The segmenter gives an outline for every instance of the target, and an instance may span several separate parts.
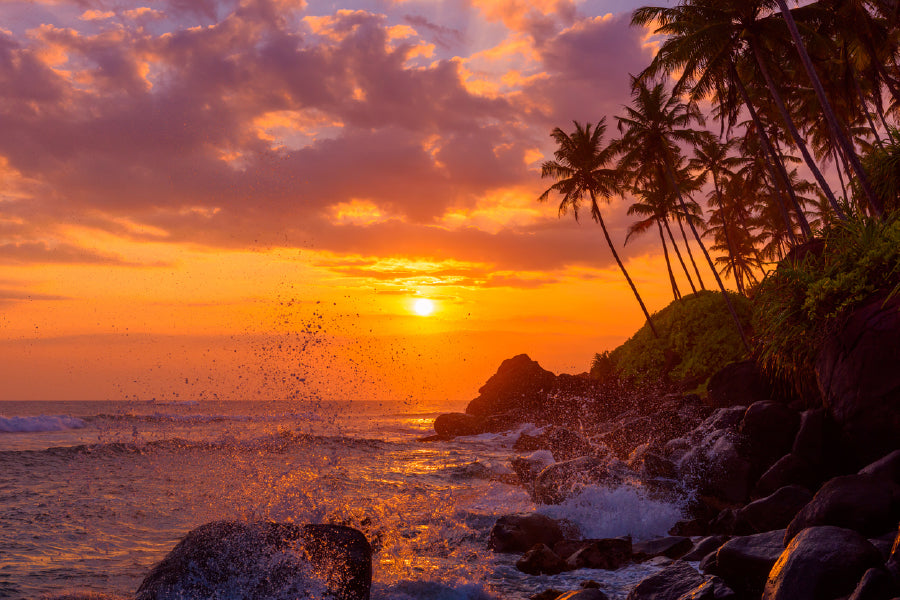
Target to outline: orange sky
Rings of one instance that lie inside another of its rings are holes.
[[[644,322],[595,225],[558,217],[554,205],[538,204],[535,199],[550,183],[539,178],[539,163],[553,152],[549,132],[554,126],[613,117],[628,100],[627,76],[644,66],[653,52],[645,32],[628,27],[629,10],[641,3],[628,1],[376,0],[344,3],[278,0],[127,2],[52,1],[0,4],[0,132],[0,399],[237,398],[372,398],[411,407],[464,406],[502,359],[525,351],[553,371],[584,372],[594,352],[617,346]],[[650,237],[631,241],[622,254],[651,311],[664,307],[671,295],[659,252]],[[611,232],[620,249],[628,223],[625,200],[616,199],[607,211]],[[425,318],[411,308],[420,296],[434,299],[436,311]]]

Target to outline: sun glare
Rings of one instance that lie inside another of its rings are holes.
[[[422,298],[415,301],[413,308],[414,312],[420,316],[428,316],[433,312],[435,307],[433,301],[425,298]]]

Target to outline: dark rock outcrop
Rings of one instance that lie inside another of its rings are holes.
[[[786,486],[797,485],[811,490],[815,489],[820,481],[818,473],[806,460],[795,454],[789,453],[780,458],[760,477],[753,489],[752,496],[758,498],[767,496]]]
[[[526,514],[506,515],[498,518],[489,535],[488,546],[493,551],[503,553],[512,553],[525,552],[540,543],[551,547],[565,537],[558,522],[544,515],[536,514]]]
[[[881,565],[881,555],[865,538],[852,530],[829,526],[807,528],[799,533],[785,549],[773,568],[765,586],[762,600],[831,600],[851,593],[867,570]]]
[[[536,544],[523,555],[516,563],[516,568],[521,571],[531,575],[538,575],[543,574],[554,575],[567,570],[567,564],[550,548],[544,544]]]
[[[535,479],[532,492],[532,499],[539,504],[558,504],[577,493],[588,485],[596,485],[616,481],[616,476],[607,468],[607,461],[591,456],[587,456],[553,464],[544,469]]]
[[[699,561],[712,552],[714,552],[726,542],[728,541],[728,537],[723,535],[714,535],[705,537],[697,541],[691,551],[684,555],[682,559],[686,561]]]
[[[860,465],[870,462],[900,448],[900,371],[897,367],[900,362],[900,298],[895,297],[885,302],[882,298],[874,298],[855,310],[840,330],[826,339],[815,365],[817,380],[826,407],[842,430]]]
[[[184,598],[214,598],[237,592],[249,597],[270,600],[285,600],[310,597],[338,600],[368,600],[372,574],[371,548],[361,531],[337,525],[300,525],[266,522],[250,523],[220,521],[206,524],[190,532],[145,578],[135,596],[135,600],[174,600]]]
[[[693,545],[689,537],[675,536],[669,536],[638,542],[632,543],[632,551],[635,561],[639,562],[660,556],[664,556],[671,559],[676,559],[681,557],[692,549]]]
[[[539,435],[533,436],[523,433],[514,444],[513,449],[520,452],[533,452],[539,450],[549,450],[556,461],[562,461],[569,460],[590,454],[593,449],[590,443],[580,435],[566,428],[555,426],[551,426]]]
[[[784,549],[783,541],[784,533],[781,529],[770,532],[734,538],[720,547],[716,554],[715,568],[709,571],[723,578],[730,587],[740,593],[750,596],[758,596],[763,589],[769,573]]]
[[[556,598],[556,600],[608,600],[608,598],[601,590],[594,588],[589,588],[587,589],[577,590],[568,592]]]
[[[900,487],[892,481],[869,475],[856,474],[833,478],[824,484],[809,503],[797,514],[788,527],[785,536],[785,544],[806,527],[829,525],[851,529],[865,535],[879,535],[894,528],[900,518]]]
[[[889,454],[859,470],[859,475],[867,475],[881,479],[892,481],[900,485],[900,449]]]
[[[892,577],[883,569],[875,568],[869,568],[862,577],[848,600],[889,600],[895,596],[900,591],[895,584]]]
[[[703,584],[706,578],[685,561],[676,561],[661,571],[642,580],[627,596],[627,600],[677,600]]]
[[[434,422],[434,428],[436,433],[441,436],[450,437],[476,435],[487,432],[487,423],[484,418],[462,413],[448,413],[439,415]]]
[[[747,408],[741,423],[739,431],[742,436],[744,454],[750,458],[757,475],[764,472],[779,458],[790,451],[800,424],[800,417],[798,413],[784,404],[770,401],[756,402]]]
[[[591,568],[598,569],[615,570],[629,562],[632,556],[632,544],[630,538],[610,538],[606,539],[584,540],[577,542],[579,547],[570,552],[571,547],[561,548],[566,542],[554,546],[554,550],[562,557],[561,549],[566,553],[565,559],[569,569]]]
[[[542,368],[537,362],[532,360],[525,353],[503,361],[497,371],[479,390],[479,396],[471,401],[465,410],[467,414],[481,417],[515,411],[525,417],[539,413],[543,404],[556,385],[556,375]]]
[[[712,375],[707,385],[707,403],[714,408],[719,408],[733,406],[748,406],[759,401],[769,400],[771,396],[770,386],[765,376],[755,361],[747,360],[726,365],[723,369]]]
[[[793,485],[781,488],[769,496],[750,503],[737,511],[734,527],[734,532],[739,535],[743,535],[766,532],[779,529],[785,529],[801,509],[813,498],[813,494],[805,488]]]

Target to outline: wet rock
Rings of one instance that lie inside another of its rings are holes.
[[[830,525],[851,529],[866,535],[878,535],[895,527],[900,517],[900,486],[891,481],[869,475],[857,475],[839,476],[826,482],[813,498],[796,516],[788,526],[785,539],[786,543],[805,528],[823,525]]]
[[[679,597],[678,600],[736,600],[738,596],[724,581],[717,577],[710,577],[697,587],[685,594]]]
[[[595,588],[590,588],[568,592],[559,597],[557,600],[609,600],[607,596],[601,591]]]
[[[819,481],[818,472],[804,459],[795,454],[791,453],[784,456],[773,464],[759,479],[754,487],[752,495],[757,498],[767,496],[784,487],[792,485],[797,485],[811,490],[816,488]]]
[[[592,568],[611,570],[617,569],[630,561],[632,557],[632,544],[630,538],[607,538],[609,539],[585,540],[580,542],[581,546],[573,552],[567,554],[565,559],[569,569]],[[562,545],[557,544],[554,550]]]
[[[710,553],[715,551],[730,539],[723,535],[715,535],[702,538],[696,542],[690,551],[681,558],[686,561],[700,561]]]
[[[759,533],[786,528],[801,509],[813,498],[813,494],[804,487],[796,486],[786,486],[778,490],[769,496],[750,503],[737,511],[734,528],[735,534],[742,535]]]
[[[567,570],[567,564],[556,553],[545,544],[536,544],[523,555],[516,563],[516,568],[524,573],[532,575],[538,575],[543,574],[554,575]]]
[[[335,525],[298,525],[266,522],[250,523],[220,521],[206,524],[190,532],[145,578],[135,596],[135,600],[174,600],[184,598],[216,598],[238,593],[248,597],[270,600],[285,600],[310,596],[338,600],[368,600],[372,574],[371,549],[363,534],[352,528]]]
[[[705,578],[685,561],[677,561],[661,571],[642,580],[627,596],[627,600],[679,600],[683,595],[687,594],[704,583]]]
[[[859,582],[848,600],[890,600],[899,591],[892,578],[885,570],[876,568],[869,568],[865,573]]]
[[[784,549],[783,540],[785,531],[779,530],[747,536],[736,537],[723,544],[717,552],[715,568],[710,571],[719,576],[733,589],[739,593],[757,597],[764,587],[769,573]]]
[[[717,571],[717,551],[712,551],[701,560],[698,566],[699,572],[706,574],[715,574]]]
[[[875,298],[856,309],[844,323],[842,329],[826,338],[816,362],[817,381],[826,407],[842,429],[859,463],[866,464],[900,448],[900,371],[897,367],[900,362],[900,297],[887,300]]]
[[[532,498],[536,504],[558,504],[581,491],[586,485],[597,485],[611,482],[616,480],[616,476],[607,468],[607,462],[592,456],[588,456],[554,464],[547,467],[535,479]]]
[[[761,401],[749,406],[742,420],[739,431],[743,436],[743,447],[751,459],[757,474],[765,471],[779,458],[790,451],[799,428],[800,418],[798,413],[784,404],[770,401]]]
[[[439,436],[450,437],[477,435],[487,432],[487,424],[483,418],[461,413],[449,413],[440,415],[434,420],[434,427],[435,431]]]
[[[681,557],[692,549],[693,545],[689,537],[675,536],[668,536],[660,538],[638,542],[632,544],[632,552],[635,560],[641,562],[659,556],[664,556],[672,559],[676,559]]]
[[[709,532],[709,524],[706,519],[698,518],[686,520],[676,522],[668,532],[669,535],[690,537],[697,536],[706,536]]]
[[[555,426],[551,426],[538,436],[533,436],[526,434],[522,434],[513,446],[513,450],[532,452],[538,450],[546,450],[550,451],[555,461],[563,461],[591,454],[593,449],[590,443],[580,435],[566,428]]]
[[[524,552],[539,544],[551,546],[564,539],[564,535],[558,522],[544,515],[538,514],[517,514],[502,516],[497,520],[490,533],[488,543],[489,549],[501,553],[513,553]]]
[[[726,535],[730,536],[734,534],[736,521],[736,510],[732,508],[727,508],[720,511],[715,518],[711,520],[709,527],[710,531],[722,535]]]
[[[534,414],[539,414],[556,381],[556,377],[553,373],[542,368],[524,353],[503,361],[497,371],[479,390],[479,396],[471,401],[465,410],[467,414],[477,416],[494,415],[514,411],[522,415],[523,420]]]
[[[729,364],[712,376],[707,386],[707,403],[714,408],[728,407],[737,405],[748,406],[756,402],[770,399],[771,391],[767,379],[755,361],[748,360]]]
[[[510,461],[510,465],[514,472],[518,478],[520,484],[527,490],[531,490],[535,480],[542,470],[554,462],[550,452],[545,450],[535,452],[531,455],[526,457],[518,456],[513,457]]]
[[[900,449],[889,454],[859,470],[859,475],[868,475],[876,478],[888,480],[900,484]]]
[[[672,461],[651,451],[646,451],[640,459],[640,463],[635,470],[642,474],[645,478],[664,478],[668,479],[676,477],[676,466]]]
[[[555,600],[565,592],[558,590],[554,588],[550,588],[529,597],[529,600]]]
[[[806,410],[801,415],[800,426],[790,452],[815,469],[823,471],[828,475],[838,474],[832,470],[841,467],[845,459],[841,456],[840,441],[840,432],[838,427],[823,408]]]
[[[800,532],[785,549],[772,569],[765,586],[762,600],[830,600],[851,593],[864,573],[870,568],[877,567],[881,564],[880,554],[868,541],[855,531],[831,526],[809,527]]]

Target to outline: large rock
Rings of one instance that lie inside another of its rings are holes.
[[[789,453],[778,460],[759,478],[753,490],[752,495],[757,498],[767,496],[786,486],[797,485],[811,490],[816,488],[820,482],[819,471],[811,466],[806,460],[793,453]]]
[[[551,547],[565,537],[558,522],[544,515],[536,514],[519,514],[502,516],[496,522],[489,535],[488,547],[495,552],[506,553],[526,552],[537,544],[544,544]]]
[[[526,434],[522,434],[512,448],[517,451],[532,452],[538,450],[549,450],[556,461],[564,461],[590,454],[593,449],[590,443],[580,435],[566,428],[555,426],[550,426],[539,435],[533,436]]]
[[[710,572],[720,576],[737,592],[750,596],[757,596],[762,590],[770,571],[784,549],[783,541],[784,530],[777,530],[770,532],[734,538],[722,545],[717,551],[715,566]]]
[[[875,476],[855,474],[833,478],[824,484],[809,503],[797,514],[788,527],[785,536],[785,544],[806,527],[829,525],[851,529],[866,535],[879,535],[892,530],[900,519],[900,487],[892,481]]]
[[[635,560],[641,562],[655,557],[662,556],[673,559],[680,558],[693,548],[693,544],[689,537],[679,536],[668,536],[632,543],[632,551]]]
[[[448,413],[439,415],[434,422],[434,426],[435,432],[439,435],[448,437],[478,435],[487,432],[487,424],[484,418],[462,413]]]
[[[567,570],[566,562],[561,559],[556,553],[545,544],[536,544],[523,555],[516,563],[516,568],[524,573],[532,575],[539,575],[543,574],[554,575]]]
[[[759,401],[770,400],[771,390],[767,379],[755,361],[747,360],[727,365],[711,377],[707,386],[707,401],[710,406],[717,408],[735,406],[748,406]]]
[[[556,600],[608,600],[608,598],[601,590],[594,588],[590,588],[588,589],[578,590],[567,592],[556,598]]]
[[[784,404],[770,401],[756,402],[747,408],[739,429],[742,435],[745,448],[754,465],[757,474],[764,472],[779,458],[790,451],[800,424],[800,417],[798,413]]]
[[[617,476],[608,469],[607,462],[592,456],[587,456],[553,464],[544,469],[535,479],[532,494],[534,502],[540,504],[558,504],[581,491],[585,486],[609,483],[617,480]]]
[[[800,426],[790,452],[827,477],[835,475],[841,471],[845,472],[844,467],[848,461],[841,451],[840,429],[823,407],[806,411],[801,414]]]
[[[860,466],[900,448],[900,352],[900,296],[886,301],[877,297],[855,310],[840,330],[826,339],[816,362],[816,377],[826,407],[843,430]]]
[[[706,579],[702,584],[678,598],[678,600],[737,600],[738,596],[724,581],[714,576]]]
[[[892,481],[900,485],[900,450],[897,450],[868,465],[858,472],[862,475],[869,475],[874,477]]]
[[[705,537],[697,541],[691,551],[681,558],[686,561],[699,561],[712,552],[714,552],[726,542],[728,541],[728,537],[723,535],[715,535]]]
[[[468,415],[485,416],[515,411],[524,416],[538,414],[555,385],[556,377],[553,373],[542,368],[525,354],[521,354],[502,362],[496,373],[479,389],[479,396],[471,401],[465,410]]]
[[[881,555],[864,537],[852,530],[829,526],[807,528],[799,533],[785,549],[772,569],[765,586],[762,600],[831,600],[851,593],[867,569],[882,565]]]
[[[608,538],[604,539],[583,540],[576,542],[562,542],[555,545],[554,549],[566,562],[569,569],[587,568],[613,570],[617,569],[630,561],[632,556],[632,544],[630,538]]]
[[[661,571],[642,580],[627,596],[627,600],[679,600],[683,595],[687,594],[704,583],[705,577],[684,561],[676,561]]]
[[[206,524],[190,532],[145,578],[135,596],[135,600],[171,600],[236,597],[264,600],[295,600],[299,598],[342,600],[368,600],[372,574],[371,547],[362,533],[352,528],[335,525],[300,525],[266,522],[251,523],[220,521]]]
[[[765,532],[786,528],[801,509],[813,498],[813,494],[805,488],[793,485],[781,488],[769,496],[750,503],[737,511],[734,528],[735,534],[742,535]]]
[[[883,569],[875,568],[870,568],[862,577],[848,600],[888,600],[894,597],[900,591],[895,584],[890,574]]]

